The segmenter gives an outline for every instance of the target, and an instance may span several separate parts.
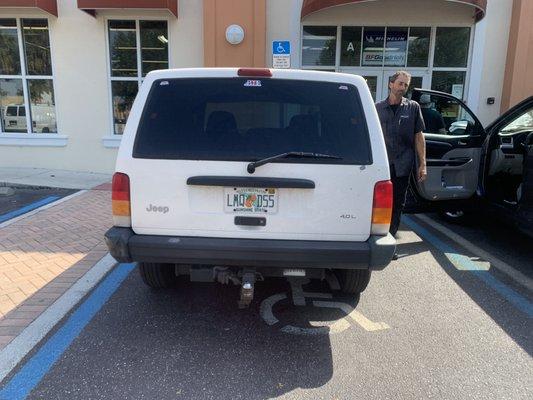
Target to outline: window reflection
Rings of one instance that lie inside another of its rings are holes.
[[[114,20],[109,22],[110,63],[111,72],[111,76],[122,77],[132,76],[136,77],[138,72],[137,67],[137,47],[135,21],[118,21]]]
[[[385,29],[384,27],[365,27],[363,37],[363,55],[362,66],[382,66],[383,62],[384,41]]]
[[[18,75],[21,73],[19,52],[17,32],[17,25],[15,19],[0,19],[0,75]]]
[[[430,40],[431,28],[427,27],[428,28],[422,27],[423,28],[411,27],[409,33],[409,37],[408,56],[407,65],[410,67],[427,67],[428,63],[428,59],[430,44]]]
[[[23,88],[21,79],[0,79],[0,106],[1,126],[3,132],[27,132],[27,126],[25,114]]]
[[[56,119],[54,94],[52,80],[36,79],[28,80],[28,84],[30,100],[30,107],[32,123],[32,131],[35,133],[57,133],[57,128]]]
[[[140,21],[140,28],[141,53],[142,71],[143,77],[152,70],[168,68],[168,42],[167,21]]]
[[[303,28],[302,64],[305,66],[331,66],[335,65],[336,40],[337,28],[333,26],[307,26]]]
[[[22,21],[23,37],[26,60],[27,75],[52,75],[52,71],[48,25],[47,20],[35,19],[23,19]]]
[[[470,28],[466,27],[461,27],[457,28],[451,27],[437,27],[436,38],[434,62],[434,67],[466,67],[467,65],[470,35]]]
[[[361,51],[361,47],[362,27],[343,27],[341,37],[341,55],[340,66],[360,66]]]
[[[388,27],[386,36],[385,59],[384,66],[405,66],[406,62],[406,55],[408,35],[408,28]]]
[[[112,97],[114,134],[122,134],[134,100],[138,90],[138,85],[137,81],[112,81]]]

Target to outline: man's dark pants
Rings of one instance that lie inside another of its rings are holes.
[[[393,185],[393,201],[392,218],[389,232],[394,236],[397,232],[400,224],[401,214],[405,204],[406,194],[409,182],[409,175],[405,176],[396,176],[394,165],[390,165],[390,171],[391,181]]]

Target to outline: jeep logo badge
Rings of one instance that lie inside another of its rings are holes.
[[[169,213],[169,207],[157,206],[151,204],[145,209],[149,212],[160,213],[166,214],[168,211]]]

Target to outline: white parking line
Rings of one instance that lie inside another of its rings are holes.
[[[313,305],[317,307],[336,308],[340,309],[347,314],[348,317],[352,319],[367,331],[375,331],[389,329],[390,327],[386,323],[380,322],[374,322],[370,320],[358,311],[349,305],[345,303],[339,302],[333,302],[313,301]]]
[[[412,216],[413,217],[420,220],[446,236],[458,244],[479,257],[491,263],[491,266],[510,277],[512,279],[518,284],[523,286],[533,292],[533,280],[515,269],[503,261],[477,246],[434,220],[424,215],[417,214]]]

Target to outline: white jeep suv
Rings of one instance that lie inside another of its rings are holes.
[[[213,69],[199,68],[155,71],[148,74],[132,107],[119,150],[112,192],[114,226],[106,234],[106,242],[112,255],[120,262],[138,262],[142,279],[150,287],[168,287],[181,275],[188,275],[192,281],[232,282],[241,286],[241,305],[250,304],[256,280],[270,276],[301,276],[323,279],[329,274],[336,277],[341,291],[357,295],[366,288],[372,270],[381,270],[388,265],[395,250],[395,239],[388,233],[392,206],[392,188],[384,139],[370,92],[363,78],[353,75],[312,71],[235,68]]]

